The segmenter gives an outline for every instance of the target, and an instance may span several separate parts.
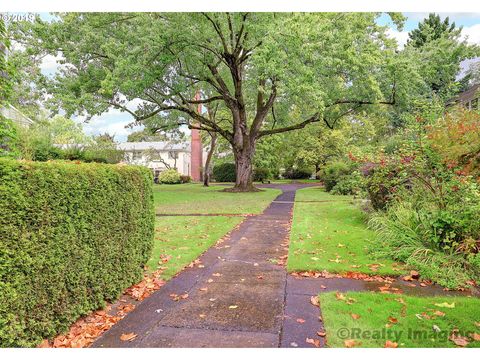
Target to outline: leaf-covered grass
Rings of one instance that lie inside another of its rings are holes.
[[[210,247],[242,221],[244,217],[208,216],[168,216],[166,217],[157,217],[156,224],[154,244],[152,255],[147,264],[149,270],[153,271],[161,267],[165,268],[161,276],[163,279],[168,280]]]
[[[388,275],[401,274],[401,269],[399,265],[390,260],[374,258],[370,253],[369,244],[375,237],[375,233],[367,228],[363,212],[350,202],[351,197],[334,195],[325,192],[320,188],[308,188],[297,191],[290,242],[290,248],[288,262],[288,271],[308,270],[319,271],[325,270],[335,273],[342,273],[353,271],[367,274]],[[319,201],[317,202],[301,202],[303,201]]]
[[[354,340],[353,347],[384,347],[387,340],[397,343],[398,347],[456,347],[455,343],[448,339],[454,329],[459,329],[458,335],[465,337],[469,347],[480,347],[480,341],[473,341],[474,334],[480,334],[480,299],[464,297],[417,297],[394,294],[366,293],[353,292],[342,294],[330,292],[319,295],[320,306],[327,335],[327,344],[332,347],[346,347],[345,340]]]
[[[262,212],[281,191],[277,189],[263,189],[264,191],[249,193],[237,193],[223,192],[222,190],[226,187],[213,185],[209,187],[205,187],[200,184],[181,184],[177,185],[154,185],[154,197],[157,214],[191,214],[195,213],[208,214],[257,214]]]

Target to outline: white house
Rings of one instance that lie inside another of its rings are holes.
[[[140,165],[148,167],[154,172],[155,177],[164,170],[172,168],[176,168],[178,172],[184,175],[192,176],[191,157],[191,144],[188,142],[175,143],[166,141],[160,141],[158,142],[125,142],[117,145],[117,149],[121,150],[125,152],[125,161],[130,164]],[[206,160],[206,155],[202,157]]]

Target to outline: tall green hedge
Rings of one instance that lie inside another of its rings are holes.
[[[42,340],[63,331],[80,316],[105,305],[105,300],[112,300],[118,297],[124,289],[141,279],[143,266],[149,257],[153,245],[154,223],[154,214],[151,172],[145,168],[131,166],[61,162],[28,162],[0,159],[0,347],[33,346]]]

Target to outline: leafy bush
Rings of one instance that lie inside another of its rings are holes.
[[[6,156],[11,157],[16,157],[18,154],[17,143],[18,139],[17,130],[15,126],[11,120],[4,118],[0,113],[0,157]]]
[[[401,176],[401,170],[396,164],[384,164],[366,163],[361,170],[366,179],[364,183],[366,191],[371,202],[372,206],[375,210],[384,210],[393,197],[399,186],[403,183],[403,179]]]
[[[289,168],[283,173],[283,177],[287,179],[308,179],[312,176],[312,171],[308,170],[309,169],[293,168]]]
[[[362,177],[359,172],[353,172],[352,174],[341,176],[331,190],[331,193],[335,195],[357,195],[361,193],[363,185],[363,181]]]
[[[328,164],[319,172],[319,177],[323,182],[325,186],[325,191],[330,192],[344,176],[350,175],[354,169],[352,165],[342,161],[336,161]]]
[[[224,163],[216,165],[213,168],[213,176],[216,182],[235,182],[236,180],[236,171],[235,164],[233,163]]]
[[[181,182],[181,176],[179,172],[175,169],[169,169],[160,173],[158,177],[158,181],[163,184],[180,184]]]
[[[60,332],[66,331],[71,323],[86,313],[104,306],[106,300],[114,300],[129,286],[141,279],[144,265],[148,259],[153,245],[154,215],[151,172],[146,168],[132,166],[89,164],[69,162],[29,162],[0,159],[0,343],[2,347],[33,346],[45,338],[50,338]]]
[[[253,179],[254,181],[258,181],[263,182],[269,179],[271,175],[269,169],[265,168],[258,167],[254,169]]]
[[[182,184],[185,183],[189,183],[193,180],[192,179],[190,176],[186,175],[181,175],[180,178],[180,180]]]
[[[435,233],[431,225],[431,219],[428,215],[417,209],[410,202],[397,202],[388,208],[387,212],[378,212],[370,219],[369,224],[377,233],[377,242],[372,246],[379,257],[389,257],[395,260],[400,261],[418,270],[424,278],[431,279],[443,286],[450,288],[462,287],[470,280],[480,280],[480,264],[469,260],[478,259],[478,254],[465,257],[453,252],[446,252],[434,241]]]

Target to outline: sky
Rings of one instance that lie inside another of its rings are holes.
[[[81,123],[86,133],[90,135],[95,135],[107,133],[115,136],[116,141],[121,142],[126,141],[128,134],[139,130],[143,127],[124,128],[133,121],[132,116],[116,109],[112,109],[101,116],[95,116],[86,124],[81,117],[75,120]],[[480,45],[480,13],[439,13],[442,19],[448,16],[451,22],[454,21],[456,25],[463,26],[462,35],[468,37],[468,41]],[[419,22],[428,17],[428,13],[418,13],[403,13],[407,18],[404,28],[400,32],[386,14],[381,16],[378,20],[378,24],[389,26],[388,32],[390,36],[396,39],[401,49],[406,42],[408,37],[408,32],[416,28]],[[56,59],[52,56],[47,56],[42,63],[42,72],[45,74],[53,74],[56,70],[58,66]],[[48,20],[52,18],[48,13],[40,13],[43,19]],[[468,61],[463,64],[463,71],[467,70],[469,63]],[[135,101],[130,104],[135,109]]]

